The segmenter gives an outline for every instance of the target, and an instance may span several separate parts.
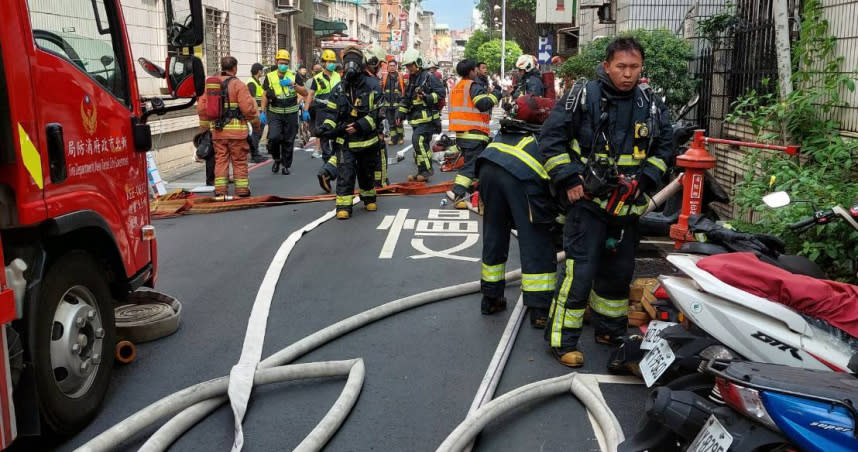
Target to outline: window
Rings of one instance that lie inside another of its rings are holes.
[[[52,0],[28,0],[29,14],[35,42],[39,48],[54,54],[69,61],[124,103],[128,104],[127,87],[123,58],[121,33],[114,33],[115,13],[113,3],[106,7],[104,0],[67,0],[60,2]]]
[[[224,12],[213,8],[205,7],[205,46],[206,70],[208,75],[215,75],[220,73],[220,62],[223,57],[229,55],[229,19],[228,12]]]
[[[271,66],[274,62],[273,58],[277,50],[277,32],[276,22],[265,20],[260,20],[260,42],[261,50],[260,63],[266,66]]]

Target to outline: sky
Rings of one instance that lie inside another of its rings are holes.
[[[423,9],[433,11],[436,24],[448,24],[452,30],[466,28],[470,26],[472,11],[475,6],[474,0],[422,0]]]

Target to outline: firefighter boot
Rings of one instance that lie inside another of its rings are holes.
[[[506,302],[505,298],[501,297],[491,297],[483,295],[481,302],[481,313],[484,315],[488,315],[503,311],[506,309]]]
[[[461,210],[467,209],[467,204],[465,200],[466,194],[460,195],[451,190],[446,192],[446,196],[452,201],[455,208]]]
[[[583,366],[584,360],[583,354],[581,351],[575,350],[563,353],[560,352],[559,349],[551,347],[551,351],[556,360],[561,364],[573,368],[577,368]]]
[[[346,210],[338,210],[336,214],[336,218],[339,220],[348,220],[350,217],[350,212]]]
[[[533,328],[544,329],[548,323],[548,319],[549,315],[548,310],[539,308],[528,308],[530,315],[530,323]]]
[[[377,204],[374,202],[370,202],[365,204],[365,210],[370,211],[377,211]]]
[[[603,345],[618,346],[622,344],[624,339],[623,335],[607,334],[595,334],[595,342]]]

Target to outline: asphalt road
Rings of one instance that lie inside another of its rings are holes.
[[[226,375],[238,360],[251,307],[267,267],[282,241],[292,232],[334,208],[333,201],[203,215],[191,215],[156,222],[159,251],[158,289],[183,301],[182,325],[174,335],[138,346],[135,362],[117,367],[101,413],[85,430],[56,447],[69,451],[133,413],[170,393],[202,381]],[[478,294],[415,308],[357,330],[297,360],[301,362],[363,358],[368,372],[359,400],[343,426],[326,448],[333,451],[433,451],[465,417],[512,309],[494,316],[480,316]],[[381,197],[378,212],[366,212],[357,205],[350,221],[328,221],[302,238],[289,258],[277,284],[268,321],[263,358],[332,323],[388,301],[435,288],[480,279],[480,240],[455,254],[465,261],[444,257],[412,258],[423,253],[413,244],[439,204],[442,194],[413,197]],[[327,411],[342,389],[344,378],[289,384],[274,384],[254,390],[244,424],[246,451],[289,450],[299,443]],[[571,394],[523,408],[487,426],[474,450],[510,451],[533,450],[599,450],[584,408]],[[525,384],[570,372],[553,360],[540,331],[524,323],[497,391],[498,395]],[[303,195],[320,194],[315,175],[321,161],[297,149],[291,175],[271,174],[269,163],[250,172],[253,194]],[[227,450],[233,441],[232,413],[226,404],[182,437],[172,451]],[[601,384],[601,391],[628,433],[642,414],[646,391],[643,385]],[[591,331],[586,329],[581,345],[587,362],[581,372],[605,374],[609,348],[594,344]],[[380,258],[389,231],[378,227],[404,209],[415,224],[402,230],[399,240]],[[436,251],[452,247],[467,238],[424,236],[423,246]],[[403,162],[390,166],[391,182],[401,181],[414,169],[410,151]],[[663,271],[658,261],[650,259],[638,269],[645,275]],[[124,444],[122,450],[135,450],[156,427]],[[507,269],[518,268],[518,250],[513,245]],[[506,288],[510,306],[520,293],[518,285]],[[455,175],[437,170],[432,182],[451,179]],[[469,212],[467,220],[481,231],[481,217]],[[200,172],[182,183],[203,183]],[[32,450],[33,443],[21,442],[18,450]]]

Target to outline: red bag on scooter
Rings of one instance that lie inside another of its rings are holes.
[[[534,124],[542,124],[546,120],[555,104],[555,98],[538,97],[531,94],[526,94],[519,97],[515,100],[516,108],[515,119]]]

